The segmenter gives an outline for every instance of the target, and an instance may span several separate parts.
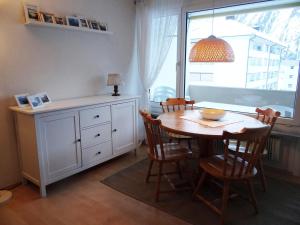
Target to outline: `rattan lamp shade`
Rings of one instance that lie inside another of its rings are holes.
[[[207,38],[201,40],[196,43],[191,50],[189,58],[190,63],[191,62],[233,62],[234,60],[234,53],[229,43],[224,40],[223,40],[212,35]]]

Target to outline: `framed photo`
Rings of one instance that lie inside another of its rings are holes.
[[[16,101],[19,107],[24,107],[29,106],[29,102],[27,98],[29,95],[28,93],[26,93],[22,94],[14,95]]]
[[[49,96],[46,92],[44,92],[36,94],[37,97],[38,95],[41,99],[44,105],[45,104],[51,103],[51,100]]]
[[[94,20],[90,20],[88,21],[89,23],[89,27],[92,29],[96,30],[100,30],[100,28],[98,22]]]
[[[80,26],[85,28],[89,28],[89,25],[87,19],[83,18],[79,18],[80,22]]]
[[[25,18],[26,22],[35,21],[39,21],[39,6],[33,4],[25,3],[24,4],[24,8]]]
[[[80,22],[78,17],[67,16],[66,18],[67,24],[67,25],[71,26],[78,27],[80,26]]]
[[[101,31],[107,31],[108,30],[107,25],[106,23],[101,23],[99,22],[98,24]]]
[[[49,23],[55,23],[55,18],[54,14],[50,13],[42,12],[40,14],[40,19],[42,22]]]
[[[66,19],[63,17],[55,16],[55,23],[61,25],[66,25]]]
[[[41,96],[35,95],[30,95],[32,96],[28,96],[27,98],[31,107],[33,108],[31,109],[39,108],[43,106],[43,103],[41,98],[39,97]]]

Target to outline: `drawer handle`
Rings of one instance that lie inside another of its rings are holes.
[[[99,133],[94,136],[96,137],[100,137],[100,133]]]
[[[101,153],[101,151],[100,151],[96,153],[96,155],[100,155]]]
[[[75,141],[80,142],[81,142],[81,139],[78,139]]]
[[[116,132],[117,132],[117,129],[114,129],[111,131]]]
[[[100,118],[100,115],[95,115],[94,118]]]

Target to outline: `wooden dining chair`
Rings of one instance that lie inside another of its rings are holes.
[[[164,102],[160,102],[160,104],[162,108],[163,113],[170,112],[174,112],[180,110],[193,110],[194,108],[195,101],[193,100],[186,100],[183,98],[169,98]],[[170,140],[175,139],[179,141],[177,142],[181,142],[181,140],[186,140],[188,144],[189,149],[191,149],[191,141],[192,137],[176,134],[169,132],[167,132],[167,133],[170,138]]]
[[[158,119],[153,119],[150,114],[146,113],[147,112],[140,111],[140,115],[141,115],[143,119],[147,137],[148,145],[149,146],[148,151],[148,155],[150,162],[146,178],[146,182],[149,182],[149,178],[152,176],[157,176],[157,183],[155,195],[155,201],[159,201],[159,197],[160,193],[166,193],[171,191],[161,191],[160,188],[161,179],[162,175],[167,174],[178,174],[181,179],[182,175],[180,165],[180,161],[186,160],[191,153],[190,150],[182,146],[178,143],[164,143],[162,139],[162,132],[161,121]],[[176,166],[176,171],[172,172],[164,173],[163,170],[163,165],[166,163],[174,163]],[[158,163],[158,174],[152,174],[151,172],[154,161]]]
[[[230,185],[233,182],[240,181],[246,183],[250,194],[250,201],[253,205],[256,212],[258,212],[256,200],[252,182],[252,178],[256,175],[257,171],[255,166],[262,150],[264,147],[264,141],[269,132],[270,126],[266,125],[265,127],[257,128],[245,128],[239,133],[231,133],[224,130],[222,138],[225,144],[224,147],[224,155],[216,155],[206,158],[200,160],[200,167],[203,172],[195,189],[194,196],[196,197],[221,216],[221,224],[224,224],[224,217],[228,202]],[[218,180],[220,180],[224,182],[221,207],[215,206],[212,201],[208,201],[204,196],[200,194],[200,190],[207,175],[211,176]],[[229,144],[230,140],[235,140],[237,144],[233,152],[229,150]],[[244,152],[249,154],[249,157],[244,157],[246,154],[240,154],[241,142],[246,143],[244,150]]]
[[[165,114],[165,112],[172,112],[180,110],[189,110],[187,109],[193,110],[194,108],[195,101],[193,100],[186,100],[183,98],[167,98],[165,102],[160,102],[161,108],[162,106],[162,110]]]
[[[278,117],[280,116],[280,112],[276,111],[273,110],[269,108],[265,109],[256,108],[256,114],[257,112],[256,118],[265,124],[270,125],[270,128],[265,140],[264,141],[264,146],[262,151],[258,158],[256,167],[257,167],[259,177],[260,177],[264,193],[267,189],[267,183],[264,171],[263,164],[263,155],[266,155],[268,152],[266,148],[266,144],[269,137]],[[236,144],[231,142],[228,148],[232,151],[234,151]],[[240,154],[245,154],[245,148],[241,146],[240,150]],[[245,155],[248,156],[249,152]],[[251,148],[249,151],[251,152]]]

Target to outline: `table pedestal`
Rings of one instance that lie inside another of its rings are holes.
[[[199,157],[201,158],[206,157],[212,156],[214,153],[214,149],[213,140],[201,138],[198,138],[197,140],[200,153]]]

